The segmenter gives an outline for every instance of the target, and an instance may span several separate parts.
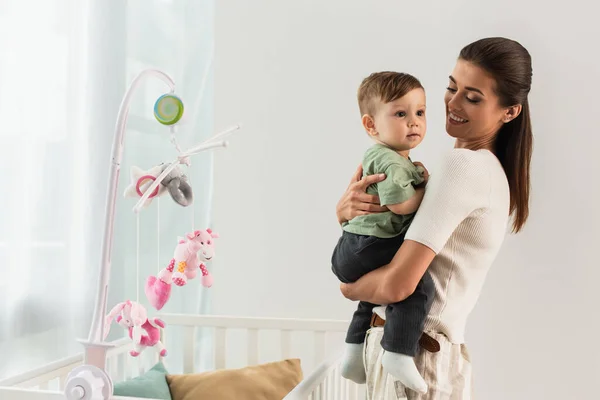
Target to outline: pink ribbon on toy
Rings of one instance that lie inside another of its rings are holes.
[[[155,181],[156,179],[157,178],[151,175],[145,175],[141,177],[137,180],[136,186],[136,190],[137,194],[142,198],[143,194],[140,189],[141,184],[145,181],[148,180]],[[158,185],[154,191],[149,197],[149,198],[153,198],[154,197],[158,194],[159,189]]]

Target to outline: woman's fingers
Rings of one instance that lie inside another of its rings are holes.
[[[380,201],[378,196],[365,193],[353,192],[352,196],[352,200],[354,204],[354,208],[358,211],[364,211],[368,213],[375,212],[380,212],[387,211],[387,207],[380,205]]]
[[[362,177],[363,172],[362,165],[361,163],[356,170],[350,182],[350,186],[351,185],[359,181]]]
[[[362,215],[374,213],[378,213],[383,212],[388,210],[387,207],[376,205],[378,204],[362,203],[361,203],[356,210],[357,215]]]
[[[378,213],[380,212],[387,211],[387,209],[383,207],[374,205],[369,205],[368,207],[364,207],[368,209],[369,210],[356,210],[353,215],[355,216],[370,215],[368,214]]]
[[[366,191],[367,187],[375,183],[381,182],[386,178],[385,174],[373,174],[375,175],[370,175],[365,177],[360,180],[357,184],[362,190],[362,191]]]
[[[378,196],[365,193],[358,192],[354,192],[354,200],[362,204],[364,203],[367,204],[375,205],[379,206],[380,202],[380,200]]]
[[[385,174],[379,174],[362,177],[363,173],[362,165],[359,165],[354,174],[347,190],[336,206],[336,214],[340,223],[348,221],[357,216],[387,211],[387,207],[382,207],[379,203],[379,197],[366,193],[367,188],[371,185],[385,179]]]
[[[425,179],[427,181],[429,177],[429,173],[425,166],[420,162],[416,161],[412,163],[414,164],[414,165],[422,168],[423,170],[423,176]]]
[[[367,211],[371,213],[376,213],[383,212],[388,210],[387,207],[382,206],[375,204],[370,204],[364,203],[366,204],[362,207],[363,209],[363,211]]]

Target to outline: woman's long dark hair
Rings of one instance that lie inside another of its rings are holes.
[[[527,50],[516,41],[499,37],[481,39],[470,44],[461,50],[459,58],[477,65],[492,75],[496,82],[496,92],[503,107],[521,105],[522,109],[519,115],[511,121],[503,125],[498,134],[494,144],[496,155],[501,163],[507,176],[510,190],[510,213],[513,217],[513,232],[519,232],[525,224],[529,215],[530,177],[530,165],[533,148],[533,138],[528,95],[531,87],[532,75],[532,68],[531,57]]]

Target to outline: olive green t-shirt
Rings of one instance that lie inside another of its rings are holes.
[[[375,144],[365,152],[362,163],[364,176],[383,173],[387,178],[383,181],[372,185],[367,188],[367,193],[379,196],[381,205],[396,204],[404,202],[416,194],[414,186],[421,184],[424,180],[422,167],[417,167],[408,159],[400,155],[395,151],[381,144]],[[414,218],[414,213],[406,215],[398,215],[390,211],[359,216],[342,225],[343,230],[351,233],[386,238],[394,237],[405,232]]]

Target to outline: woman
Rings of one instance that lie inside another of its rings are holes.
[[[382,351],[380,344],[386,312],[379,310],[373,316],[371,329],[366,338],[365,358],[367,389],[371,400],[407,398],[411,400],[465,400],[471,398],[471,366],[464,339],[466,321],[477,300],[487,272],[501,246],[511,215],[513,232],[521,231],[528,217],[532,133],[528,100],[532,77],[531,58],[527,50],[517,42],[503,38],[486,38],[470,44],[461,50],[445,95],[447,133],[456,140],[454,149],[449,152],[440,169],[431,175],[422,204],[400,248],[391,263],[366,275],[355,283],[341,285],[342,294],[347,298],[378,304],[387,304],[403,300],[413,292],[419,280],[428,268],[435,283],[436,292],[433,304],[425,325],[424,340],[415,361],[429,389],[426,394],[417,393],[393,381],[381,366]],[[383,179],[373,176],[361,179],[360,167],[336,209],[340,223],[365,213],[382,211],[377,199],[366,194],[366,187]]]

